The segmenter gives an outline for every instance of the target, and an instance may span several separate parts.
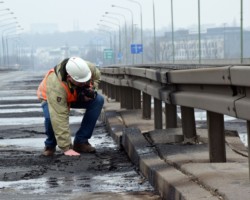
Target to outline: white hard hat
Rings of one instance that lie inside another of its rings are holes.
[[[66,65],[66,70],[69,75],[77,82],[84,83],[82,82],[87,82],[91,77],[91,72],[89,68],[87,62],[82,59],[78,57],[71,57],[68,61]]]

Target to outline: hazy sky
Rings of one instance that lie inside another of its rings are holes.
[[[80,30],[89,30],[98,28],[98,23],[105,24],[114,28],[114,29],[118,27],[109,23],[101,22],[99,20],[107,20],[113,23],[118,23],[117,20],[101,16],[108,12],[120,13],[125,16],[128,25],[132,24],[131,21],[131,14],[129,10],[131,10],[133,14],[134,24],[137,24],[140,28],[140,8],[137,4],[127,0],[3,0],[0,11],[0,15],[2,19],[7,18],[7,16],[2,16],[1,9],[9,8],[14,14],[20,24],[25,29],[25,33],[30,30],[30,24],[37,23],[57,23],[60,31],[71,31],[78,25]],[[213,24],[218,26],[224,24],[229,25],[240,24],[240,0],[200,0],[201,24]],[[198,22],[198,0],[173,0],[174,22],[174,29],[191,27],[192,25],[197,26]],[[155,24],[157,30],[163,27],[169,27],[171,24],[171,0],[154,0],[155,8]],[[153,29],[153,0],[135,0],[142,5],[143,29]],[[250,27],[250,0],[243,0],[244,7],[243,10],[244,27]],[[119,19],[121,25],[124,25],[124,20],[122,17],[111,15],[107,15],[110,17],[114,17]],[[112,4],[129,9],[128,10],[115,7],[111,7]]]

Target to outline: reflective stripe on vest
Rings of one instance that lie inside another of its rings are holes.
[[[52,73],[54,73],[54,69],[50,69],[52,70],[49,70],[40,84],[37,91],[37,95],[38,99],[45,100],[47,100],[46,88],[47,80],[48,76]],[[70,91],[70,90],[66,84],[61,81],[60,82],[61,84],[65,90],[67,94],[67,101],[68,103],[73,102],[77,100],[77,94],[75,89],[73,95]]]

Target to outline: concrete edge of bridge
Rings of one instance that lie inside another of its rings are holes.
[[[164,137],[166,140],[166,132],[154,133],[154,120],[145,120],[141,119],[141,110],[128,110],[120,108],[120,103],[110,99],[106,99],[101,118],[107,125],[109,133],[117,144],[126,151],[130,159],[138,168],[141,173],[147,178],[150,183],[161,196],[164,199],[185,199],[189,200],[212,199],[235,199],[237,195],[241,195],[241,199],[249,199],[250,184],[248,177],[248,165],[247,158],[236,153],[231,146],[234,142],[230,142],[231,139],[239,141],[239,138],[232,138],[226,137],[227,147],[226,145],[227,157],[227,163],[209,163],[208,145],[206,142],[200,145],[191,145],[171,144],[166,146],[162,145]],[[203,129],[198,131],[200,138],[207,142],[207,130]],[[175,129],[178,136],[173,139],[176,140],[181,133],[181,128]],[[154,139],[155,134],[159,142],[155,141],[153,142],[148,139]]]
[[[164,199],[198,199],[219,199],[198,184],[191,180],[189,176],[184,174],[174,167],[168,164],[162,159],[161,159],[156,150],[155,147],[150,144],[138,128],[132,127],[127,127],[121,117],[120,113],[116,110],[108,109],[104,110],[101,116],[102,120],[106,122],[109,132],[116,143],[127,152],[127,154],[131,160],[138,168],[141,173],[147,178],[150,183],[160,195]]]

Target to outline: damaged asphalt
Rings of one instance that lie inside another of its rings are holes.
[[[0,199],[6,200],[25,199],[92,199],[161,199],[154,189],[128,157],[125,151],[113,141],[104,122],[100,120],[97,124],[90,142],[96,147],[98,153],[92,154],[83,154],[79,157],[65,157],[58,148],[55,156],[47,158],[41,155],[45,137],[44,132],[42,112],[40,105],[36,98],[36,89],[44,74],[43,72],[13,71],[0,71],[1,86],[0,93],[0,195]],[[71,129],[73,134],[77,130],[84,110],[79,112],[72,109],[71,114]]]

